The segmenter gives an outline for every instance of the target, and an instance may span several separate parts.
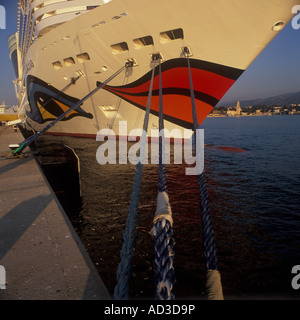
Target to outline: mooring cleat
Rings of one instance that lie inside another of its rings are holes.
[[[18,144],[10,144],[9,147],[11,151],[14,151],[20,147],[20,145]]]
[[[9,145],[10,151],[9,151],[12,155],[16,155],[16,156],[21,154],[23,150],[26,146],[25,140],[23,143],[19,144],[11,144]]]

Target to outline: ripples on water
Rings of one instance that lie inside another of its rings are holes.
[[[294,265],[300,264],[300,168],[300,116],[274,116],[270,117],[207,118],[201,127],[205,129],[205,169],[217,252],[218,266],[221,273],[224,294],[225,298],[299,298],[299,293],[291,288],[292,275],[291,270]],[[36,145],[55,161],[60,144],[64,143],[74,148],[81,162],[82,205],[78,213],[69,215],[74,226],[108,289],[112,294],[116,281],[116,271],[120,258],[120,254],[135,170],[134,165],[98,165],[95,155],[100,142],[90,139],[46,136],[41,138]],[[174,219],[175,257],[175,273],[177,281],[175,287],[176,298],[203,298],[205,276],[198,192],[196,176],[185,176],[185,165],[167,165],[168,188]],[[130,294],[132,298],[153,298],[153,243],[149,233],[156,207],[157,181],[157,165],[144,165],[134,257],[132,264],[132,276],[130,286]],[[231,146],[241,148],[246,152],[235,152],[223,150],[216,146]]]

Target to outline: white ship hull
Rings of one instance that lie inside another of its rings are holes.
[[[196,0],[179,1],[175,0],[112,0],[51,30],[33,42],[27,50],[23,66],[24,70],[19,86],[20,117],[24,113],[26,120],[36,131],[40,129],[94,89],[97,83],[105,80],[123,66],[129,60],[134,60],[135,65],[118,76],[70,115],[50,129],[51,133],[62,134],[95,136],[100,129],[107,128],[113,129],[117,136],[119,132],[119,121],[127,121],[127,131],[137,128],[142,128],[149,86],[152,55],[159,53],[162,58],[162,73],[164,96],[165,127],[170,130],[174,128],[192,128],[192,115],[189,91],[187,60],[181,49],[187,46],[192,54],[191,59],[198,120],[201,123],[236,80],[266,46],[292,18],[292,7],[298,2],[294,0],[216,0],[212,1]],[[154,87],[149,124],[149,130],[158,128],[158,76],[154,80]],[[72,78],[79,78],[63,92],[59,92],[68,85]]]

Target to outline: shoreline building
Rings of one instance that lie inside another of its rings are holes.
[[[242,110],[240,106],[240,102],[238,99],[236,107],[236,115],[241,115]]]
[[[228,108],[227,113],[228,116],[234,116],[241,115],[242,110],[240,106],[240,102],[238,99],[236,107],[232,107]]]
[[[0,121],[10,121],[17,120],[18,118],[17,107],[13,106],[11,107],[6,105],[4,100],[0,106]]]

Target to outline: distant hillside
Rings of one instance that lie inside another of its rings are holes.
[[[284,94],[276,96],[266,98],[247,100],[240,100],[240,103],[241,107],[251,106],[256,105],[280,105],[278,106],[285,105],[296,104],[300,104],[300,90],[299,92],[289,93]],[[218,104],[218,107],[225,105],[226,106],[235,106],[237,102],[238,101],[228,102],[223,102],[223,104],[222,101]]]

